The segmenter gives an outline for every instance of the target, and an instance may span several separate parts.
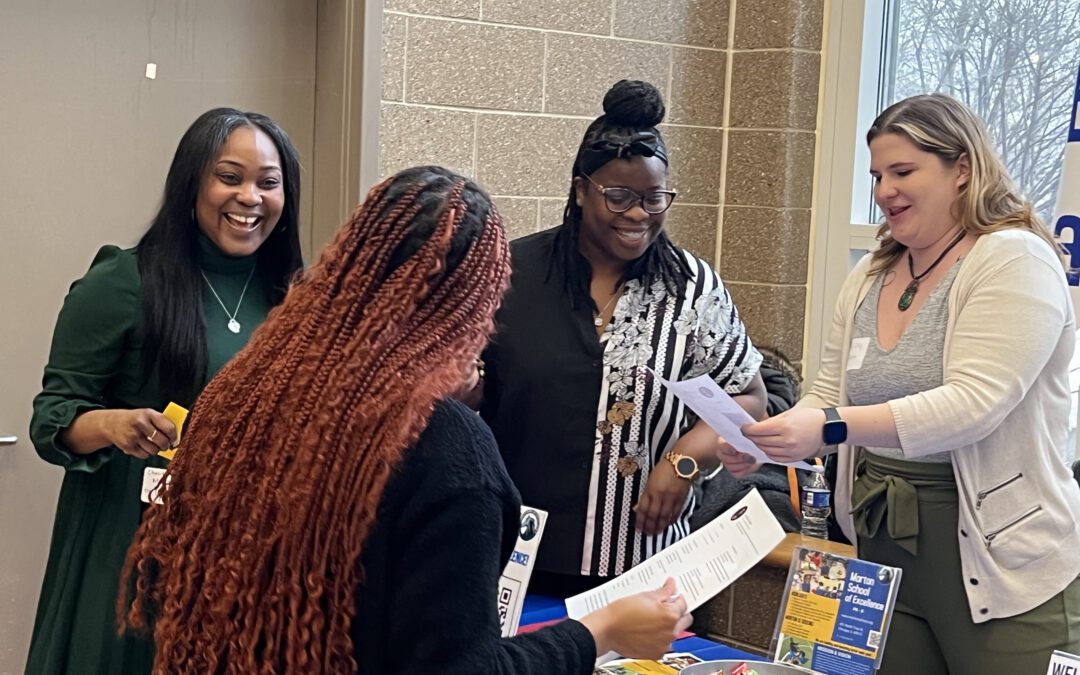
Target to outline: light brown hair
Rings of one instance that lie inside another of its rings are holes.
[[[983,123],[968,107],[948,95],[937,93],[910,97],[892,105],[877,117],[866,134],[867,145],[880,135],[890,133],[904,137],[922,151],[934,154],[950,168],[965,155],[970,163],[970,175],[955,203],[953,216],[965,231],[979,235],[1012,228],[1029,229],[1044,240],[1058,253],[1060,247],[1049,230],[1035,212],[1032,205],[1020,192],[993,146]],[[874,275],[889,269],[907,248],[892,237],[886,222],[876,232],[880,245],[873,253],[869,274]]]

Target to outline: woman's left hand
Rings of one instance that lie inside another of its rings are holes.
[[[659,534],[676,521],[684,506],[692,482],[678,476],[670,462],[662,460],[652,470],[648,479],[644,493],[634,509],[636,515],[635,522],[636,529],[647,535]]]
[[[823,444],[822,432],[825,421],[824,411],[816,408],[793,408],[774,417],[742,427],[743,434],[776,462],[789,463],[815,456],[820,450]]]

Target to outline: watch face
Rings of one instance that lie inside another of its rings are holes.
[[[690,476],[695,473],[697,469],[696,463],[691,457],[681,457],[676,464],[677,473],[683,476]]]
[[[835,445],[845,442],[847,435],[847,429],[846,422],[838,420],[836,421],[830,421],[825,424],[823,430],[823,440],[825,445]]]

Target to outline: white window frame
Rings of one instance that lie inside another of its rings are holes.
[[[869,178],[869,155],[861,138],[877,114],[879,84],[884,67],[881,48],[884,18],[887,14],[887,2],[883,0],[833,0],[826,5],[818,179],[816,187],[817,196],[811,242],[806,334],[804,342],[804,373],[808,382],[813,380],[818,370],[840,288],[850,269],[853,252],[868,250],[874,246],[877,226],[869,222],[872,184]],[[866,176],[867,180],[856,185],[855,176]],[[878,64],[877,68],[863,68],[864,64]]]

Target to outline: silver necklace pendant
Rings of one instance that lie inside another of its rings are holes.
[[[603,316],[601,315],[596,315],[593,322],[595,327],[602,327],[604,324]]]
[[[204,271],[200,269],[200,272],[211,292],[225,313],[229,318],[227,325],[228,330],[234,334],[239,334],[242,325],[235,318],[238,313],[248,286],[255,270],[253,266],[244,285],[235,309],[230,313],[218,294],[211,284]]]

